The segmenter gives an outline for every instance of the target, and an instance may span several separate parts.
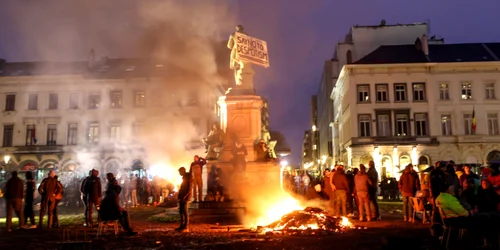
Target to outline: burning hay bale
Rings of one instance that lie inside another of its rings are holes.
[[[328,215],[323,209],[308,207],[303,210],[297,210],[289,213],[283,216],[278,220],[265,227],[258,227],[258,232],[265,233],[276,231],[306,231],[304,230],[311,231],[338,232],[352,227],[352,226],[348,219],[344,217],[338,218]]]

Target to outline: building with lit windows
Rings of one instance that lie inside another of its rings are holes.
[[[160,60],[138,59],[123,59],[103,58],[95,61],[92,52],[88,62],[53,63],[47,62],[6,62],[0,59],[0,102],[2,129],[0,155],[10,156],[10,161],[1,163],[3,172],[12,170],[25,171],[37,171],[38,179],[47,174],[47,170],[56,169],[61,173],[87,175],[90,168],[99,169],[101,173],[111,172],[118,174],[125,170],[139,169],[150,163],[151,155],[147,148],[161,151],[163,144],[170,144],[166,148],[176,148],[180,150],[203,149],[200,138],[206,136],[213,122],[217,120],[216,100],[225,90],[204,82],[187,84],[185,78],[171,78],[172,72]],[[167,155],[171,152],[163,152]]]
[[[317,99],[317,115],[318,147],[318,153],[321,159],[326,159],[325,164],[330,166],[343,161],[339,158],[340,152],[338,137],[339,124],[335,122],[334,118],[336,110],[333,109],[333,102],[330,98],[333,88],[344,65],[349,64],[360,59],[379,47],[383,45],[396,45],[413,43],[417,37],[429,33],[430,23],[394,24],[387,24],[383,19],[379,25],[356,25],[351,27],[344,40],[336,45],[332,59],[324,62]],[[434,37],[430,37],[429,44],[442,44],[445,40]]]
[[[338,127],[339,158],[353,167],[374,160],[380,175],[394,176],[398,177],[405,165],[412,164],[421,169],[438,160],[452,160],[457,163],[482,163],[488,160],[498,160],[500,156],[499,112],[500,56],[500,43],[448,44],[429,44],[425,34],[411,44],[403,45],[383,45],[367,55],[352,63],[344,65],[331,94],[334,104],[334,120]]]

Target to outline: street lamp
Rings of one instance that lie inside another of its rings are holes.
[[[282,160],[280,163],[281,167],[280,172],[280,187],[282,191],[286,191],[284,189],[284,179],[283,181],[284,177],[284,171],[288,164],[289,163],[285,160]]]
[[[9,155],[5,155],[4,158],[4,159],[5,164],[9,164],[7,163],[9,162],[11,157]]]

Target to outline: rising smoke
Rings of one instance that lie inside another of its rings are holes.
[[[93,48],[97,55],[113,58],[125,57],[148,58],[155,58],[162,61],[168,77],[160,82],[147,83],[159,86],[155,92],[164,94],[151,97],[157,105],[163,107],[164,112],[159,113],[148,112],[139,138],[131,131],[123,130],[121,141],[143,145],[145,149],[145,164],[167,166],[172,169],[162,171],[163,175],[174,173],[180,165],[188,165],[192,160],[193,153],[204,153],[200,148],[189,150],[185,150],[185,142],[197,140],[206,135],[206,131],[199,131],[193,123],[192,115],[174,112],[178,103],[185,103],[191,89],[199,89],[202,94],[208,89],[216,89],[228,79],[221,76],[218,67],[228,67],[218,62],[218,48],[233,30],[236,23],[229,2],[224,0],[204,1],[126,0],[88,1],[27,1],[5,0],[2,4],[0,28],[4,34],[11,37],[10,41],[18,41],[17,45],[11,44],[12,49],[0,49],[0,56],[10,61],[87,61],[89,49]],[[90,151],[81,150],[76,155],[84,171],[100,164],[98,159],[93,159]],[[84,113],[80,124],[86,124],[90,120],[109,121],[109,114],[104,109],[99,115],[90,117]],[[117,151],[124,149],[123,144],[110,141],[102,141],[100,150]],[[193,114],[198,120],[214,119],[213,109],[205,104],[206,99],[199,105],[207,108],[208,112]],[[123,161],[124,167],[129,168],[132,161],[139,158],[140,152],[131,152]],[[69,89],[83,91],[90,90],[80,83],[68,82],[64,85]],[[116,85],[104,83],[98,87],[105,90],[116,89]],[[133,114],[137,121],[144,117],[144,113]],[[39,91],[39,89],[26,89],[26,91]],[[101,133],[106,129],[101,125]],[[107,96],[103,93],[103,102]]]

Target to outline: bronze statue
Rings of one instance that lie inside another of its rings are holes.
[[[218,123],[214,123],[211,130],[207,136],[207,137],[203,138],[202,140],[205,146],[207,155],[206,154],[206,159],[210,160],[214,160],[218,159],[219,153],[223,144],[224,138],[225,133],[224,132],[220,127]]]
[[[228,41],[227,46],[231,50],[230,59],[230,69],[233,69],[234,71],[235,82],[237,86],[242,86],[245,81],[247,88],[253,88],[253,81],[250,76],[244,77],[244,75],[253,75],[253,71],[251,63],[245,62],[238,59],[237,54],[238,54],[237,49],[237,44],[235,40],[236,38],[236,33],[241,33],[247,35],[244,31],[244,27],[241,25],[237,25],[235,33],[231,34]]]

